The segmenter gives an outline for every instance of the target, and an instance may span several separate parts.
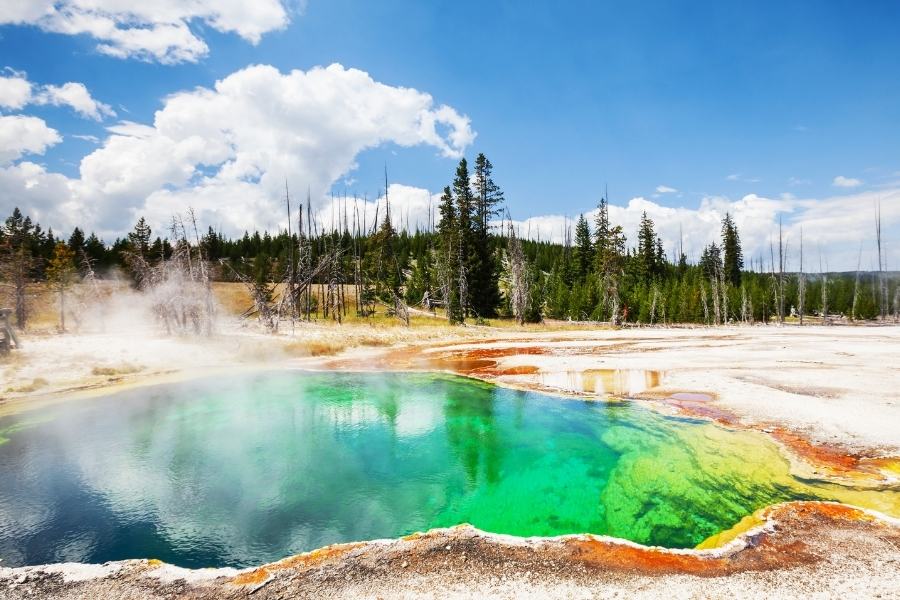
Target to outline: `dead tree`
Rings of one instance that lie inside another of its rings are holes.
[[[773,291],[775,310],[779,326],[783,323],[782,303],[780,297],[780,292],[779,277],[775,269],[775,257],[773,244],[770,239],[770,255],[771,275],[771,279]]]
[[[785,320],[785,287],[784,278],[786,249],[783,237],[782,224],[781,218],[779,218],[779,247],[778,258],[779,262],[778,281],[778,302],[779,322],[783,324]]]
[[[798,286],[799,321],[800,325],[802,326],[804,322],[805,296],[805,280],[803,260],[803,231],[801,226],[800,231],[800,244]]]
[[[900,286],[896,286],[895,290],[893,302],[894,318],[894,322],[896,323],[900,322]]]
[[[860,285],[860,273],[862,249],[862,242],[861,242],[858,256],[858,260],[855,278],[851,312],[851,319],[856,320],[858,315],[857,310],[858,300]]]
[[[742,284],[741,289],[741,317],[742,323],[746,324],[752,321],[752,310],[747,293],[746,286]]]
[[[196,245],[192,245],[188,240],[186,229],[180,217],[174,217],[170,229],[171,236],[174,241],[171,258],[160,257],[157,263],[153,264],[140,251],[129,251],[124,254],[127,265],[134,275],[139,289],[150,299],[152,312],[169,334],[212,335],[216,315],[209,270],[197,229],[193,211],[188,212],[194,227]]]
[[[823,325],[827,325],[829,321],[828,320],[828,277],[827,270],[823,270],[822,265],[822,258],[821,247],[819,247],[820,272],[822,273],[822,313]]]
[[[510,304],[513,315],[519,325],[524,325],[530,295],[530,285],[526,260],[521,242],[516,235],[511,221],[509,227],[508,247]]]
[[[17,349],[21,349],[21,342],[10,324],[9,320],[12,310],[8,309],[0,308],[0,355],[4,354],[8,354],[13,347]]]
[[[720,265],[716,262],[711,278],[711,292],[713,303],[714,324],[717,326],[721,324],[721,281],[720,275],[721,269]]]
[[[888,292],[884,275],[884,255],[882,249],[881,220],[881,205],[879,200],[876,206],[876,214],[875,219],[876,223],[876,240],[878,257],[879,303],[879,311],[881,320],[885,321],[887,316],[888,304]]]
[[[700,286],[701,298],[704,316],[705,325],[710,326],[710,321],[709,310],[707,294],[706,287],[703,281],[701,279]]]
[[[17,329],[24,330],[29,316],[27,289],[29,281],[29,274],[35,263],[27,242],[27,232],[14,231],[7,235],[0,249],[0,280],[7,282],[6,287],[10,290],[13,301]]]

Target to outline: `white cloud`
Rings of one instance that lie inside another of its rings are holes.
[[[257,0],[250,2],[239,0],[155,0],[151,2],[123,2],[119,0],[0,0],[0,24],[30,24],[50,32],[72,35],[86,34],[98,40],[97,50],[108,55],[121,58],[134,57],[139,59],[164,63],[194,62],[208,53],[208,47],[192,28],[207,26],[224,33],[234,33],[253,44],[257,44],[265,33],[285,27],[290,20],[286,4],[280,0]]]
[[[31,99],[31,84],[23,73],[7,68],[4,70],[10,74],[6,76],[0,76],[0,107],[8,109],[18,110],[24,107]]]
[[[92,98],[84,84],[76,82],[68,82],[61,86],[48,85],[43,87],[33,100],[37,104],[50,104],[56,106],[67,105],[74,109],[77,113],[84,117],[99,121],[106,117],[115,117],[116,113],[109,105],[99,102]]]
[[[47,126],[46,122],[39,118],[31,116],[14,115],[10,116],[0,116],[0,166],[19,158],[25,154],[43,154],[47,148],[61,141],[61,137],[57,131]]]
[[[740,173],[733,173],[726,176],[725,179],[727,181],[736,182],[753,183],[757,183],[761,181],[759,178],[750,177],[746,177]]]
[[[29,81],[26,74],[8,67],[4,70],[10,74],[0,78],[0,107],[17,110],[23,108],[29,104],[61,106],[65,105],[71,107],[81,116],[95,120],[100,121],[105,117],[115,117],[116,113],[110,106],[94,99],[84,84],[77,82],[67,82],[60,86],[52,85],[36,85]]]
[[[67,229],[78,223],[111,237],[129,229],[137,217],[145,214],[157,231],[163,231],[174,213],[182,213],[190,206],[196,210],[199,220],[232,235],[248,229],[284,227],[286,220],[282,203],[286,178],[294,190],[311,191],[315,210],[323,205],[330,186],[355,169],[358,153],[388,142],[402,146],[429,145],[445,157],[458,158],[475,137],[468,118],[448,106],[436,105],[430,95],[410,88],[394,87],[374,81],[367,73],[339,65],[281,74],[275,67],[258,65],[242,69],[217,82],[213,89],[200,88],[168,96],[151,125],[124,121],[107,128],[109,133],[101,147],[82,158],[77,179],[69,179],[69,208],[53,226]],[[3,212],[10,211],[15,200],[8,197],[0,207]],[[405,191],[397,188],[398,201]]]
[[[436,225],[439,220],[438,208],[441,193],[431,193],[423,188],[394,183],[389,185],[387,197],[390,201],[391,221],[396,230],[405,229],[410,231],[430,229],[431,224]],[[387,204],[382,193],[376,200],[340,196],[326,202],[314,216],[319,226],[330,231],[333,222],[336,229],[343,229],[346,220],[348,230],[354,231],[354,222],[358,228],[369,232],[384,220]]]
[[[664,185],[659,185],[655,188],[657,193],[661,194],[670,193],[676,193],[678,190],[675,188]]]
[[[875,254],[872,240],[874,236],[874,204],[881,201],[883,226],[891,240],[900,235],[900,188],[817,199],[799,199],[789,195],[774,199],[749,194],[738,200],[717,196],[704,198],[696,209],[667,207],[640,197],[631,199],[625,206],[609,205],[610,220],[624,228],[629,246],[633,246],[641,216],[644,211],[653,219],[669,256],[681,240],[688,258],[696,261],[704,246],[720,239],[721,221],[727,211],[732,215],[739,229],[746,263],[755,265],[761,256],[768,265],[771,239],[777,234],[779,218],[783,221],[783,234],[788,243],[790,268],[796,268],[800,228],[803,228],[804,242],[808,256],[815,256],[817,260],[808,259],[807,267],[817,262],[820,249],[830,268],[838,270],[855,270],[860,241],[864,243],[864,260]],[[567,227],[574,228],[574,219],[563,215],[544,215],[513,222],[520,236],[562,242]],[[900,244],[887,244],[890,268],[900,267]],[[584,213],[593,227],[597,209]]]
[[[840,175],[833,178],[833,184],[835,187],[848,188],[853,188],[862,185],[862,181],[858,179],[854,178],[850,178]]]
[[[79,203],[73,199],[73,181],[63,175],[47,172],[43,166],[27,161],[23,161],[13,165],[0,166],[0,205],[3,209],[3,214],[10,214],[13,207],[18,206],[32,218],[46,227],[51,225],[57,230],[65,225],[69,230],[77,224],[73,219],[80,207]]]

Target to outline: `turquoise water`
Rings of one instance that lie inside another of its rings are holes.
[[[186,567],[254,565],[336,542],[390,537],[466,522],[489,531],[522,535],[550,535],[591,532],[673,547],[691,547],[763,506],[783,500],[809,498],[845,499],[864,505],[867,497],[835,486],[811,486],[793,479],[776,447],[761,435],[730,431],[699,421],[667,417],[630,403],[594,403],[508,390],[448,375],[313,373],[279,371],[157,386],[0,418],[0,557],[4,566],[66,561],[92,562],[149,556]],[[896,507],[896,494],[876,499]]]

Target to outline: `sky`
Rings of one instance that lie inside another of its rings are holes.
[[[437,194],[451,182],[457,160],[484,152],[490,159],[513,219],[523,235],[558,240],[579,214],[590,216],[607,189],[612,215],[632,240],[642,211],[654,218],[670,255],[680,245],[692,259],[717,236],[725,211],[735,215],[748,261],[767,256],[780,219],[795,263],[801,227],[808,261],[836,271],[876,266],[874,213],[880,202],[888,267],[900,268],[900,6],[897,2],[711,2],[383,2],[239,0],[154,1],[126,9],[116,0],[0,0],[0,215],[18,206],[44,225],[67,233],[78,224],[112,241],[143,215],[161,235],[172,218],[193,208],[201,224],[234,236],[248,229],[285,227],[285,183],[298,201],[309,194],[323,221],[330,220],[332,196],[366,198],[369,220],[383,191],[386,167],[394,219],[425,227]]]

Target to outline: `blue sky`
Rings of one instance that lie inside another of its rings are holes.
[[[48,17],[38,1],[30,14],[7,16],[0,28],[0,66],[23,75],[34,87],[82,82],[94,100],[108,105],[117,115],[95,120],[50,102],[3,109],[2,114],[40,117],[62,139],[38,152],[20,152],[11,166],[27,161],[63,178],[47,185],[65,185],[85,203],[94,199],[83,187],[109,195],[109,179],[91,183],[81,160],[115,137],[150,135],[114,129],[121,120],[151,126],[169,94],[210,87],[251,65],[271,65],[284,75],[334,63],[365,72],[375,82],[432,96],[431,112],[447,104],[459,118],[467,117],[474,140],[465,140],[448,151],[425,137],[409,140],[408,129],[377,133],[347,147],[323,179],[284,164],[293,188],[316,187],[315,195],[324,197],[329,189],[378,195],[385,162],[394,183],[435,193],[449,182],[458,154],[487,153],[515,218],[536,217],[535,228],[547,225],[546,235],[556,235],[564,225],[546,215],[575,215],[593,208],[605,184],[627,223],[648,203],[670,241],[677,226],[701,237],[715,233],[707,213],[732,209],[745,220],[758,247],[779,214],[792,226],[806,220],[825,231],[840,226],[838,206],[864,205],[870,224],[872,202],[880,198],[889,228],[895,227],[900,179],[900,4],[894,2],[831,2],[681,3],[362,2],[309,0],[305,5],[281,5],[284,15],[221,15],[229,1],[197,15],[140,14],[150,28],[182,21],[207,50],[182,61],[156,55],[121,36],[111,41],[93,32],[68,35],[58,16]],[[89,211],[98,229],[112,235],[149,207],[149,185],[117,191]],[[157,187],[167,195],[166,210],[192,201],[192,185],[219,168],[216,159],[192,159],[194,171],[183,180],[161,175]],[[18,200],[9,181],[5,195],[0,187],[0,209]],[[35,197],[34,208],[50,217],[65,215]],[[219,227],[228,203],[208,207]],[[315,128],[329,148],[331,132]],[[361,92],[359,103],[380,103]],[[434,129],[439,135],[455,126],[446,123]],[[390,106],[373,119],[391,118]],[[72,135],[95,135],[98,144]],[[274,217],[256,224],[278,226]],[[257,193],[273,195],[274,184]],[[114,12],[90,16],[116,19]]]

